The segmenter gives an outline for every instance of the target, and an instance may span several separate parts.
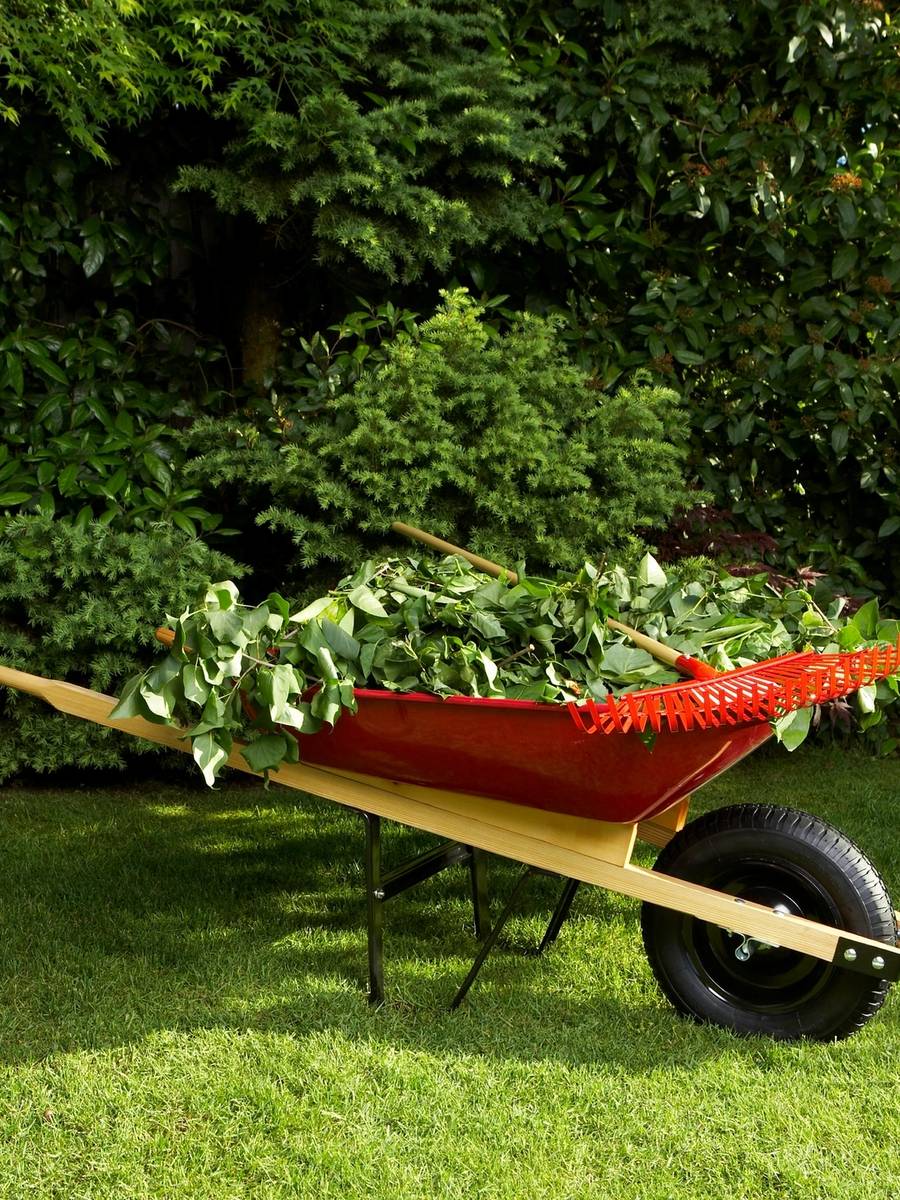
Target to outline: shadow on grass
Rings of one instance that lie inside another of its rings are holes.
[[[166,1030],[219,1029],[273,1033],[295,1038],[330,1029],[351,1040],[392,1043],[428,1053],[456,1053],[571,1064],[598,1063],[633,1074],[723,1051],[758,1055],[758,1045],[679,1020],[654,989],[640,944],[637,905],[595,888],[583,887],[559,943],[541,961],[500,948],[492,955],[462,1010],[451,1015],[446,1008],[475,953],[466,870],[454,869],[388,904],[386,918],[387,1003],[380,1011],[368,1007],[364,993],[366,961],[361,819],[337,806],[276,789],[227,785],[218,792],[147,782],[134,789],[50,786],[8,790],[1,808],[5,868],[0,883],[0,1062],[27,1062],[61,1051],[124,1046]],[[519,950],[537,944],[560,884],[541,877],[532,881],[507,941]],[[385,855],[389,865],[434,843],[429,836],[386,824]],[[491,859],[490,882],[495,914],[517,875],[518,866]]]

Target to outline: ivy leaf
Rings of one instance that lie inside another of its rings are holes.
[[[210,584],[206,592],[205,603],[211,608],[217,607],[224,611],[229,610],[237,604],[239,599],[239,591],[235,583],[229,580]]]
[[[186,700],[199,705],[205,705],[209,696],[210,686],[194,664],[186,664],[182,669],[182,684]]]
[[[127,682],[117,703],[110,713],[110,718],[114,720],[123,720],[138,717],[155,721],[157,716],[148,707],[141,693],[141,677],[135,677]]]
[[[219,610],[209,612],[208,619],[210,630],[218,641],[234,645],[245,645],[247,640],[243,633],[243,622],[240,614],[232,608],[226,611]]]
[[[637,572],[638,583],[642,587],[650,586],[661,587],[665,586],[667,582],[667,576],[656,560],[651,554],[647,553],[640,561]]]
[[[334,599],[330,596],[324,596],[316,599],[299,612],[289,617],[289,621],[293,623],[304,623],[318,616],[334,605]]]
[[[486,638],[504,638],[508,636],[507,631],[501,623],[493,616],[485,612],[475,611],[470,618],[470,624]]]

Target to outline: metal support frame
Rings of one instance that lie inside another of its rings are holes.
[[[368,997],[370,1005],[381,1005],[384,1001],[384,903],[450,866],[467,865],[469,869],[473,910],[473,925],[476,938],[481,938],[490,926],[490,917],[484,853],[474,847],[455,841],[448,841],[405,861],[387,872],[382,870],[381,817],[359,809],[365,828],[365,881],[367,916],[367,944],[369,984]]]
[[[459,988],[450,1006],[453,1011],[459,1007],[478,975],[488,955],[496,943],[503,929],[512,915],[529,880],[536,875],[545,875],[558,878],[555,874],[536,867],[526,866],[513,887],[501,913],[485,939],[465,979]],[[542,940],[533,952],[537,957],[554,943],[569,912],[580,883],[577,879],[566,879]]]

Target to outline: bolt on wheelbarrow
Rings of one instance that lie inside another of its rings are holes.
[[[576,881],[595,884],[643,901],[642,929],[649,962],[665,994],[682,1013],[742,1033],[763,1033],[779,1039],[843,1037],[864,1024],[877,1010],[900,969],[893,905],[875,868],[849,839],[818,817],[764,804],[736,805],[685,823],[691,794],[769,739],[772,719],[798,707],[840,696],[900,669],[900,642],[853,654],[791,654],[736,671],[580,705],[356,690],[358,712],[303,740],[303,761],[270,772],[276,782]],[[42,698],[61,711],[190,753],[185,731],[135,718],[113,721],[114,696],[0,667],[0,682]],[[662,848],[652,870],[631,861],[637,838]],[[236,743],[228,765],[254,775]]]

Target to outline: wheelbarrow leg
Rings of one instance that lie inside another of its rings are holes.
[[[473,924],[475,937],[479,940],[487,934],[490,929],[490,912],[487,879],[486,858],[484,852],[474,847],[467,847],[470,857],[469,861],[473,910]]]
[[[576,893],[580,885],[580,881],[571,878],[566,880],[558,901],[541,942],[535,951],[535,955],[541,955],[556,939],[569,912]]]
[[[481,850],[451,840],[404,862],[392,870],[384,871],[381,840],[381,817],[358,809],[365,823],[365,888],[366,894],[368,973],[369,977],[368,1000],[372,1006],[384,1004],[384,906],[388,900],[450,866],[467,864],[470,872],[474,931],[477,938],[483,937],[490,929],[490,913],[487,889],[486,856]]]
[[[467,976],[459,988],[450,1005],[451,1011],[457,1009],[464,999],[477,976],[484,962],[497,940],[513,911],[525,886],[532,876],[541,872],[537,868],[526,867],[515,884],[499,917],[486,936]]]
[[[384,901],[381,883],[381,818],[371,813],[362,812],[365,825],[365,877],[367,908],[367,938],[369,983],[368,1000],[371,1005],[381,1005],[384,1001],[383,911]]]

